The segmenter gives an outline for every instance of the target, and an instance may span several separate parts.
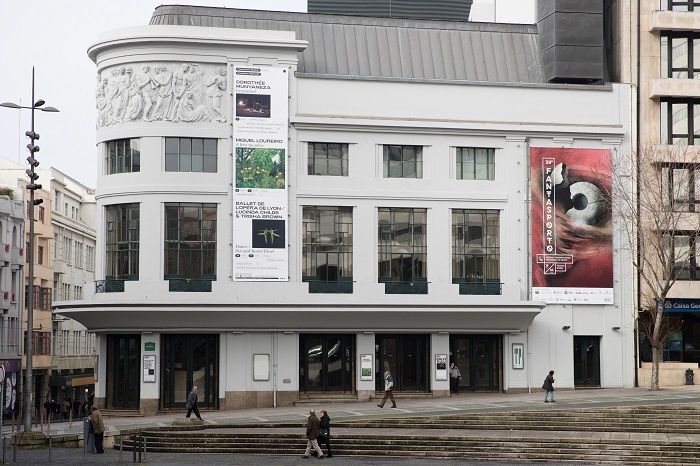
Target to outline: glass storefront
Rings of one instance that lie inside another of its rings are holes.
[[[387,368],[391,371],[394,381],[394,391],[427,391],[431,390],[429,381],[430,365],[430,354],[429,335],[385,334],[377,334],[375,341],[375,369],[376,391],[384,391],[384,372]]]
[[[300,345],[300,390],[304,392],[324,392],[328,391],[343,392],[354,392],[354,335],[343,335],[301,334],[299,339]]]
[[[198,407],[217,409],[218,395],[218,370],[219,336],[208,334],[190,334],[184,335],[172,334],[163,334],[162,339],[162,354],[161,407],[165,409],[181,408],[185,406],[189,392],[193,386],[198,386]]]

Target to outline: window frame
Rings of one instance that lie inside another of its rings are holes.
[[[665,211],[682,212],[700,212],[700,164],[672,163],[663,163],[660,168],[662,172],[662,188],[665,192],[663,194],[663,206]],[[688,199],[684,201],[674,199],[674,195],[678,189],[674,183],[676,170],[688,170],[687,189]],[[678,208],[682,206],[687,208]]]
[[[694,120],[696,110],[700,117],[700,99],[690,98],[665,98],[660,100],[661,107],[660,112],[661,121],[660,128],[661,132],[660,137],[662,144],[673,145],[677,143],[691,145],[695,145],[695,139],[700,145],[700,128],[695,128]],[[686,133],[673,133],[673,111],[674,105],[687,105],[687,122]]]
[[[406,179],[423,179],[423,150],[425,146],[417,145],[383,144],[382,147],[382,160],[383,178]],[[401,176],[392,176],[392,162],[399,164]],[[400,160],[391,160],[392,148],[397,148],[400,152]],[[413,150],[413,160],[407,157],[406,153],[409,148]],[[412,173],[406,168],[412,164],[414,176],[408,176],[406,175]]]
[[[105,175],[128,173],[136,173],[140,172],[140,138],[124,138],[105,141]],[[121,147],[121,154],[119,150]]]
[[[427,281],[428,276],[427,231],[427,208],[415,208],[377,207],[377,248],[378,252],[377,259],[377,275],[379,283],[393,282],[404,283],[415,283],[419,281]],[[396,241],[397,236],[401,236],[405,233],[397,232],[402,223],[396,220],[397,214],[408,214],[409,220],[406,224],[406,234],[410,235],[410,246],[402,245]],[[399,259],[399,277],[394,277],[394,259]],[[390,218],[389,223],[381,223],[382,213],[388,213]],[[415,217],[419,214],[424,215],[425,223],[416,222]],[[410,280],[401,279],[406,270],[410,270]],[[410,265],[408,269],[404,268],[406,258],[410,258]],[[393,249],[406,249],[406,252],[395,253]],[[383,269],[388,269],[389,274],[383,273]],[[416,244],[417,238],[421,244]]]
[[[219,164],[218,161],[218,145],[219,139],[215,138],[187,137],[163,137],[163,144],[164,153],[163,168],[165,172],[174,173],[218,173]],[[192,170],[193,164],[194,156],[201,156],[201,166],[199,170]],[[194,154],[194,141],[201,141],[202,153]],[[177,169],[169,169],[169,157],[174,157],[177,163]],[[177,141],[177,148],[175,152],[169,150],[170,141]],[[206,163],[211,163],[212,158],[214,162],[214,170],[205,170]],[[189,169],[185,170],[182,163],[189,155]],[[185,151],[182,145],[183,141],[188,141],[189,147],[189,152]],[[214,145],[213,151],[207,153],[207,148],[212,141]]]
[[[696,281],[700,280],[700,266],[698,259],[700,259],[700,232],[691,230],[678,230],[674,232],[672,237],[667,233],[662,234],[662,241],[665,247],[668,248],[667,255],[670,264],[666,269],[666,274],[670,271],[673,275],[673,279],[677,281]],[[685,238],[688,237],[689,259],[687,263],[687,269],[688,277],[680,277],[676,275],[686,270],[685,267],[676,267],[675,259],[676,241],[679,238]]]
[[[353,275],[353,206],[302,206],[302,281],[315,281],[327,283],[333,283],[341,281],[352,281]],[[322,226],[321,216],[323,212],[333,212],[333,230],[335,241],[321,242]],[[335,280],[329,280],[329,257],[335,257],[337,268]],[[325,257],[326,277],[319,276],[319,257]],[[343,221],[349,217],[349,222]]]
[[[140,258],[140,203],[124,203],[105,205],[105,280],[139,280]],[[116,226],[109,226],[117,222]]]
[[[344,143],[308,142],[307,157],[307,174],[310,176],[336,176],[345,177],[349,176],[349,143]],[[340,173],[330,173],[331,169],[330,160],[331,162],[330,150],[331,146],[339,146],[340,154]],[[325,163],[325,173],[321,173],[318,167]],[[320,154],[317,150],[325,149],[325,154]]]
[[[455,147],[455,166],[456,174],[455,178],[459,180],[470,181],[495,181],[495,148],[479,147]],[[487,159],[486,164],[477,162],[477,156],[480,151],[486,151]],[[478,172],[477,168],[484,165],[486,166],[486,178],[481,178],[477,177]],[[464,169],[471,164],[472,178],[464,178]],[[469,153],[464,151],[473,151],[472,155],[473,159],[472,162],[466,162],[463,157]]]
[[[688,12],[692,12],[696,10],[700,11],[700,1],[692,0],[666,0],[664,8],[665,11]],[[675,10],[673,8],[674,6],[685,6],[687,9],[683,9]]]
[[[500,261],[501,257],[500,218],[501,211],[497,209],[451,209],[451,237],[452,241],[451,248],[451,274],[453,282],[468,283],[500,283],[501,275]],[[481,245],[469,244],[471,223],[469,221],[469,215],[481,215]],[[479,280],[475,272],[470,279],[467,275],[467,258],[471,258],[474,265],[479,257],[481,258],[481,276]],[[489,259],[495,260],[497,277],[489,276]],[[458,259],[461,259],[461,274],[455,274]],[[497,220],[496,226],[490,223],[489,218],[494,216]],[[489,238],[495,238],[495,246],[489,244]],[[462,220],[459,224],[455,222],[457,216],[462,216]],[[481,253],[477,252],[481,248]],[[461,231],[461,235],[457,232]]]
[[[163,275],[165,280],[175,279],[216,281],[217,263],[217,249],[218,205],[214,203],[166,202],[164,206],[164,233],[163,246],[164,256]],[[187,231],[184,227],[185,217],[185,209],[193,209],[198,209],[198,229],[196,233],[200,240],[186,240],[181,235]],[[181,260],[183,251],[189,251],[189,258],[186,263],[191,264],[193,255],[199,252],[199,277],[192,273],[193,269],[191,265],[188,267],[189,273],[185,273],[181,268],[185,266]],[[176,251],[175,255],[176,259],[175,272],[169,269],[169,255],[172,251]],[[214,209],[213,220],[205,218],[204,209]],[[177,218],[168,218],[168,211],[173,208],[177,208]],[[169,239],[171,232],[177,233],[177,239]],[[206,231],[212,239],[207,241],[203,239]],[[209,228],[204,228],[204,222],[209,222]],[[183,244],[199,247],[192,247],[182,248]],[[209,269],[213,273],[205,273],[205,266]],[[212,258],[213,262],[209,265],[208,258]]]
[[[672,31],[662,33],[660,40],[660,52],[661,77],[669,79],[700,79],[700,63],[695,63],[695,56],[696,48],[700,48],[700,33],[688,32],[676,32]],[[674,48],[673,46],[674,40],[685,39],[687,51],[686,56],[687,63],[683,66],[674,66]],[[687,76],[675,76],[676,73],[683,74],[684,72]]]

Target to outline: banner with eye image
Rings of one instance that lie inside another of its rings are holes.
[[[532,300],[550,303],[586,304],[613,304],[612,208],[608,199],[602,194],[611,192],[612,180],[612,159],[610,149],[560,148],[534,148],[530,148],[531,209]]]
[[[288,138],[288,72],[286,68],[235,65],[233,69],[233,206],[233,281],[288,281],[287,221],[288,217],[287,162]]]

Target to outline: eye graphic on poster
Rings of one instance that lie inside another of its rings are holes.
[[[240,94],[236,93],[236,117],[270,118],[271,114],[271,96],[263,94]]]
[[[553,303],[612,304],[613,300],[612,211],[609,201],[603,193],[610,192],[612,165],[610,150],[591,149],[531,148],[531,210],[533,277],[533,299]]]
[[[235,177],[236,188],[279,189],[285,189],[285,149],[260,148],[236,147],[236,172]]]
[[[285,248],[285,220],[268,220],[252,219],[252,231],[253,235],[252,240],[252,248]]]

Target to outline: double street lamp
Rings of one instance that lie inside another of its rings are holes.
[[[32,427],[32,419],[33,405],[32,401],[33,385],[33,332],[34,288],[34,260],[33,256],[34,246],[34,206],[44,203],[42,199],[35,199],[35,190],[43,188],[41,184],[35,183],[39,176],[34,170],[39,164],[34,155],[41,149],[34,143],[41,137],[35,132],[34,123],[35,110],[47,112],[60,112],[56,108],[48,106],[44,107],[45,101],[41,99],[35,100],[35,82],[34,67],[32,67],[32,106],[28,107],[9,102],[0,103],[0,107],[15,109],[31,109],[31,130],[24,133],[32,141],[26,146],[30,154],[27,158],[30,168],[26,170],[29,181],[27,188],[30,194],[28,214],[29,218],[29,244],[27,254],[29,265],[27,317],[27,330],[25,338],[25,350],[26,358],[25,379],[23,389],[23,426],[25,432],[30,432]]]

